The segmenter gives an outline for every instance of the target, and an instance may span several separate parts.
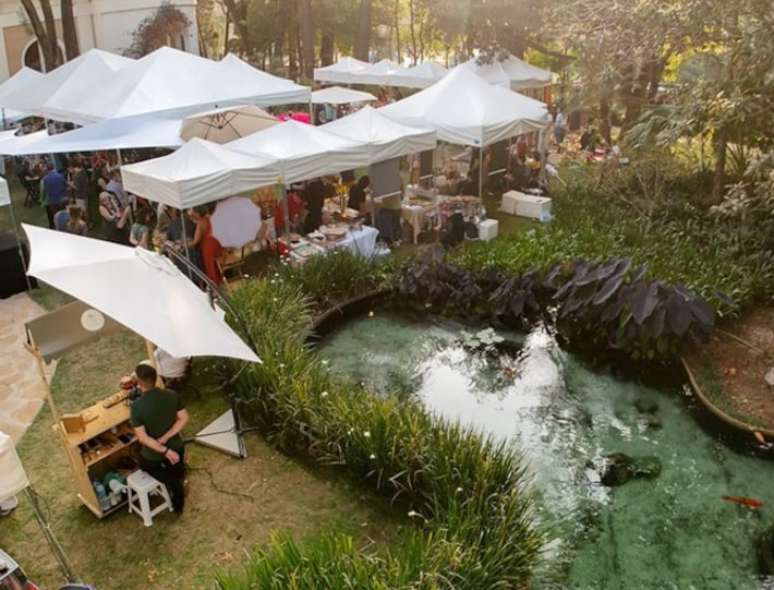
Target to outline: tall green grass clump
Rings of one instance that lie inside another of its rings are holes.
[[[379,555],[354,546],[351,538],[340,534],[330,535],[302,547],[287,537],[277,537],[272,544],[256,552],[241,571],[219,575],[219,583],[224,590],[290,588],[307,589],[468,588],[522,588],[528,584],[543,546],[543,534],[536,525],[522,457],[508,445],[428,414],[420,404],[393,396],[376,397],[360,386],[338,379],[305,344],[312,313],[311,303],[297,284],[269,279],[249,282],[234,293],[234,303],[243,312],[263,363],[243,369],[236,382],[236,392],[247,412],[271,442],[288,453],[302,456],[339,469],[404,509],[412,524],[390,550]]]

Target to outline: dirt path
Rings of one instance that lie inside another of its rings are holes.
[[[25,350],[23,345],[26,339],[25,322],[44,313],[43,309],[26,294],[22,293],[6,299],[0,299],[0,430],[10,435],[17,443],[32,422],[43,404],[45,396],[45,387],[39,375],[35,359]],[[54,364],[48,366],[48,377],[53,376]]]

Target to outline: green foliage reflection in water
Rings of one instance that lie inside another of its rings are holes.
[[[310,325],[311,308],[298,286],[276,279],[248,282],[234,293],[234,302],[245,315],[263,363],[243,370],[236,383],[237,394],[246,405],[247,412],[271,441],[286,452],[303,455],[324,464],[337,466],[406,510],[412,523],[398,543],[383,555],[355,547],[347,536],[333,535],[302,547],[286,537],[277,537],[272,545],[255,553],[242,572],[221,573],[218,581],[223,589],[324,588],[506,588],[526,586],[538,561],[544,537],[534,523],[532,499],[526,490],[525,469],[521,456],[505,443],[499,443],[455,424],[445,423],[429,415],[418,403],[392,396],[381,398],[336,378],[303,342]]]

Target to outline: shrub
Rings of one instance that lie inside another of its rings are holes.
[[[310,325],[311,303],[291,281],[249,281],[234,292],[233,301],[243,313],[264,363],[248,366],[237,375],[236,393],[247,413],[261,428],[269,440],[285,451],[340,468],[407,510],[417,523],[385,557],[354,548],[348,536],[332,535],[302,549],[288,538],[277,538],[271,546],[254,554],[243,573],[220,575],[219,582],[223,589],[244,588],[470,588],[521,587],[527,584],[538,559],[544,536],[534,524],[532,499],[526,491],[525,470],[521,456],[506,443],[498,443],[472,430],[431,417],[419,403],[391,396],[377,397],[360,387],[338,381],[304,343]]]

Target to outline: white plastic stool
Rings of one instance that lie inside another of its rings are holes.
[[[166,486],[147,473],[141,470],[137,470],[128,476],[127,480],[129,513],[134,512],[141,516],[146,527],[152,526],[152,517],[165,510],[172,512],[173,508],[169,494]],[[157,495],[161,496],[163,500],[160,505],[151,510],[150,505],[150,495]]]

